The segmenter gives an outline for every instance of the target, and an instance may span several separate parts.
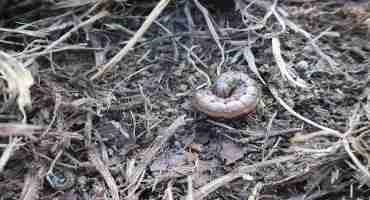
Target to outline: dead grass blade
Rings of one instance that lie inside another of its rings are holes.
[[[161,199],[166,200],[174,200],[173,193],[172,189],[173,191],[172,181],[171,181],[167,184],[167,188],[166,188],[164,197]]]
[[[21,140],[18,138],[13,138],[11,142],[7,145],[6,149],[4,150],[0,158],[0,174],[1,174],[7,162],[12,155],[15,150],[17,143]]]
[[[207,9],[203,6],[200,4],[198,0],[193,0],[195,4],[202,13],[204,18],[205,18],[206,22],[211,34],[217,45],[220,50],[221,54],[221,61],[218,66],[216,70],[216,74],[219,76],[221,73],[221,68],[225,61],[225,53],[224,49],[221,44],[220,39],[215,28],[209,15],[209,13]]]
[[[326,61],[327,61],[329,65],[333,68],[334,68],[339,65],[338,64],[338,63],[334,61],[331,57],[325,54],[317,44],[315,39],[311,36],[311,34],[301,28],[290,20],[289,20],[285,18],[284,20],[287,26],[294,31],[301,34],[307,39],[309,40],[309,42],[314,49],[317,53],[320,56]]]
[[[110,190],[112,197],[113,200],[120,200],[118,187],[112,175],[107,167],[99,157],[95,150],[91,150],[89,153],[89,158],[92,163],[96,168],[97,170],[103,177]]]
[[[98,70],[98,72],[93,75],[90,79],[90,80],[94,80],[102,75],[109,69],[118,63],[132,48],[148,29],[156,18],[158,17],[170,1],[171,0],[161,0],[152,11],[146,19],[139,29],[135,34],[128,42],[124,48],[118,53],[107,63]]]
[[[16,60],[16,59],[4,52],[0,51],[0,73],[2,74],[8,85],[7,89],[11,100],[17,98],[18,109],[22,112],[23,116],[23,122],[25,123],[27,120],[26,112],[25,111],[25,107],[31,107],[31,101],[30,88],[34,83],[34,81],[30,71],[27,70],[22,63]]]
[[[358,104],[352,115],[349,120],[349,127],[347,131],[343,134],[342,139],[342,143],[348,155],[349,155],[353,162],[364,175],[369,179],[370,179],[370,173],[368,168],[364,166],[361,162],[352,151],[351,146],[350,147],[351,142],[352,134],[358,124],[360,117],[360,116],[358,113],[360,107],[359,104]]]
[[[211,78],[210,78],[208,74],[197,66],[195,62],[192,58],[191,56],[192,52],[192,50],[196,47],[191,47],[188,51],[188,59],[187,59],[192,65],[201,75],[205,77],[207,86],[211,86],[212,84]]]
[[[34,141],[38,139],[38,137],[49,136],[61,137],[79,140],[83,140],[83,138],[80,134],[76,132],[62,131],[52,131],[48,130],[48,127],[36,125],[21,123],[0,123],[0,138],[3,137],[17,137],[15,136],[23,137],[27,137],[32,140]]]
[[[85,26],[91,24],[100,19],[104,17],[109,14],[107,11],[103,11],[99,13],[85,21],[84,21],[67,32],[57,40],[55,41],[47,47],[46,48],[44,51],[45,52],[47,52],[55,47],[59,44],[64,41],[72,35],[72,33],[76,32],[76,31]]]
[[[153,160],[159,151],[164,147],[167,142],[173,135],[179,127],[180,127],[186,124],[185,115],[182,116],[178,117],[174,122],[161,133],[157,135],[159,136],[152,142],[152,145],[145,150],[144,150],[140,159],[142,161],[139,166],[138,165],[134,171],[129,173],[130,186],[129,191],[129,197],[133,195],[140,184],[141,184],[139,180],[141,179],[147,167]]]
[[[331,135],[341,139],[341,143],[349,156],[354,163],[357,167],[366,177],[370,178],[370,174],[369,170],[365,167],[352,151],[351,146],[351,139],[353,139],[353,136],[351,136],[358,122],[359,118],[358,111],[359,107],[358,105],[354,113],[351,117],[349,121],[349,129],[343,134],[340,132],[330,128],[321,125],[313,121],[302,116],[296,112],[285,103],[278,95],[275,89],[270,88],[271,92],[277,101],[289,112],[298,118],[313,126],[324,131],[315,132],[305,136],[297,136],[291,141],[300,141],[307,140],[314,137],[319,136]],[[339,145],[333,145],[330,149],[332,148],[337,149]],[[317,152],[323,152],[321,149]]]
[[[282,8],[277,6],[276,7],[275,9],[269,2],[265,1],[247,0],[243,1],[235,0],[238,4],[238,5],[243,7],[242,4],[243,4],[249,3],[249,5],[255,4],[259,7],[264,9],[268,12],[272,12],[275,16],[281,25],[284,27],[286,26],[297,33],[298,33],[305,37],[309,42],[319,56],[323,59],[328,62],[329,65],[333,68],[334,68],[339,65],[338,64],[337,62],[323,52],[316,42],[315,38],[309,33],[305,30],[301,28],[296,24],[292,21],[286,18]]]
[[[43,182],[43,180],[46,170],[46,168],[41,166],[36,173],[32,170],[27,174],[25,180],[22,191],[21,195],[20,200],[34,200],[39,199],[38,194]]]
[[[265,86],[266,84],[266,83],[260,74],[256,66],[255,59],[255,57],[252,51],[249,47],[245,47],[243,51],[243,55],[245,60],[247,61],[248,65],[252,72],[254,72],[256,75]]]
[[[219,188],[243,176],[239,173],[230,173],[216,179],[200,188],[198,190],[194,191],[193,198],[194,199],[200,200],[205,198],[206,197],[211,193],[215,191]]]
[[[187,179],[188,186],[188,190],[187,195],[185,200],[194,200],[193,189],[193,181],[191,176],[188,176]]]
[[[0,27],[0,31],[11,33],[14,33],[26,35],[34,37],[42,38],[47,36],[48,34],[46,32],[40,31],[23,30],[19,29],[14,29],[4,28]]]
[[[29,124],[19,123],[0,123],[0,139],[1,137],[18,136],[25,136],[35,140],[34,133],[42,130],[42,126],[33,125]]]
[[[193,195],[194,199],[200,200],[204,198],[209,194],[214,191],[223,186],[239,178],[246,176],[246,174],[251,173],[258,170],[259,168],[264,167],[275,164],[279,164],[293,160],[297,158],[294,156],[281,156],[283,157],[278,157],[273,159],[257,163],[252,165],[240,167],[233,171],[225,175],[218,178],[196,190]]]
[[[281,73],[282,73],[283,77],[287,78],[290,82],[299,87],[305,88],[309,88],[309,87],[305,81],[292,73],[288,70],[287,66],[281,54],[280,42],[278,38],[277,37],[273,37],[272,40],[272,49],[273,53],[276,63],[279,68]]]
[[[258,200],[259,198],[259,193],[262,188],[262,186],[263,186],[261,182],[258,182],[253,188],[252,192],[250,193],[252,193],[248,198],[248,200]]]
[[[304,117],[298,113],[296,112],[287,104],[279,97],[277,92],[275,89],[271,88],[270,89],[270,90],[275,99],[289,112],[296,117],[309,124],[322,130],[324,130],[333,135],[340,138],[342,137],[340,132],[335,130],[321,125],[311,120]]]
[[[71,8],[78,7],[95,3],[102,0],[64,0],[59,2],[54,5],[53,4],[53,9]]]
[[[351,159],[355,164],[360,171],[368,178],[370,178],[370,173],[367,167],[365,167],[352,151],[351,146],[350,148],[350,144],[348,140],[349,139],[343,139],[342,143],[343,143],[344,148]]]

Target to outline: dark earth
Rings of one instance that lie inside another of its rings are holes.
[[[20,199],[24,200],[151,199],[180,200],[223,199],[259,200],[282,199],[290,200],[369,199],[370,193],[370,0],[258,0],[211,1],[207,0],[172,0],[123,58],[97,78],[93,78],[132,38],[159,1],[129,0],[53,0],[0,0],[0,50],[13,58],[32,74],[33,84],[30,88],[31,105],[25,107],[26,119],[22,114],[18,101],[23,93],[11,94],[9,76],[4,70],[7,60],[0,61],[0,156],[0,200]],[[235,119],[212,118],[194,108],[192,104],[192,96],[198,89],[210,87],[220,74],[231,70],[244,72],[257,81],[262,93],[256,111]],[[16,79],[24,80],[19,74]]]

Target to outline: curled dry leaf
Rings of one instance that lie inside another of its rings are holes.
[[[195,94],[193,98],[193,103],[194,107],[200,111],[205,113],[210,116],[214,117],[218,117],[228,119],[239,117],[252,111],[256,108],[258,101],[260,92],[256,82],[247,75],[241,72],[230,71],[221,75],[216,81],[214,85],[213,89],[208,89],[198,90]]]
[[[7,91],[11,100],[17,98],[17,103],[19,108],[23,115],[23,122],[26,122],[26,118],[25,107],[31,107],[31,103],[30,88],[34,82],[33,78],[31,74],[23,65],[23,64],[11,56],[4,52],[0,51],[0,73],[2,74],[2,78],[6,80],[7,84]]]

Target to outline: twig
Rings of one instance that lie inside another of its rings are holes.
[[[198,46],[193,46],[189,48],[185,45],[181,43],[178,39],[174,38],[174,39],[179,45],[181,47],[187,51],[188,53],[188,61],[194,66],[196,70],[204,76],[205,76],[207,83],[208,87],[209,86],[212,84],[210,79],[207,73],[206,73],[198,67],[197,68],[195,61],[191,58],[194,57],[196,61],[204,67],[208,69],[209,68],[192,50]],[[167,33],[172,37],[176,36],[170,30],[160,23],[158,21],[154,20],[154,23]],[[203,86],[200,86],[196,88],[198,89],[202,87]]]
[[[252,165],[244,166],[240,167],[233,171],[225,175],[220,177],[205,185],[198,189],[198,190],[194,191],[194,199],[199,200],[200,200],[206,197],[207,195],[221,187],[237,179],[245,176],[245,174],[251,173],[258,170],[259,168],[264,167],[275,164],[277,164],[290,161],[296,159],[296,156],[284,156],[262,162],[260,162]]]
[[[15,29],[1,28],[0,26],[0,31],[12,33],[17,33],[26,35],[34,37],[46,37],[48,34],[44,32],[40,31],[23,30],[19,29]]]
[[[192,51],[192,49],[195,47],[191,47],[188,52],[188,60],[192,65],[198,72],[199,73],[205,77],[206,79],[207,86],[211,86],[212,84],[211,80],[208,74],[199,68],[191,57]]]
[[[99,156],[95,150],[91,150],[89,153],[89,159],[93,164],[96,168],[97,170],[103,177],[110,190],[112,197],[113,200],[120,200],[118,187],[114,179],[109,170],[105,165],[101,159],[100,160]]]
[[[193,181],[191,176],[189,176],[187,177],[188,189],[186,199],[187,200],[194,200],[193,189]]]
[[[20,138],[13,138],[11,142],[8,144],[6,148],[3,152],[0,159],[0,174],[2,173],[6,165],[6,164],[12,155],[15,150],[17,145],[20,140]]]
[[[108,70],[118,63],[132,48],[143,35],[151,25],[153,22],[161,13],[170,1],[171,0],[161,0],[152,11],[143,23],[139,29],[136,33],[128,42],[124,48],[118,53],[107,63],[99,69],[98,68],[98,72],[93,75],[90,79],[90,80],[94,80],[102,75]]]
[[[42,126],[28,124],[20,123],[0,123],[0,139],[1,137],[16,136],[24,136],[28,137],[33,140],[36,140],[36,137],[33,135],[36,133],[44,129],[43,128]]]
[[[242,166],[236,169],[235,172],[241,173],[245,174],[254,172],[258,170],[259,168],[264,167],[275,164],[278,164],[294,160],[295,160],[298,158],[294,155],[289,155],[287,156],[282,156],[269,160],[268,160],[251,165],[246,166]]]
[[[310,140],[311,139],[320,136],[333,136],[338,137],[339,135],[334,134],[325,130],[321,130],[317,131],[302,135],[301,133],[295,135],[294,137],[290,138],[290,142],[293,143],[298,143]]]
[[[90,112],[86,114],[86,120],[84,128],[84,132],[85,140],[84,138],[85,147],[89,147],[91,144],[92,139],[93,125],[93,117],[92,112],[91,114]]]
[[[61,93],[56,92],[55,95],[55,103],[53,111],[53,116],[49,124],[45,129],[41,135],[40,138],[41,139],[49,132],[57,118],[58,112],[58,110],[61,104],[61,100],[62,98],[60,94]]]
[[[357,167],[369,178],[370,178],[370,174],[368,169],[363,165],[361,163],[356,156],[355,156],[350,147],[350,143],[349,139],[351,138],[351,134],[352,134],[359,121],[360,117],[358,114],[358,111],[360,107],[360,104],[357,104],[356,108],[354,111],[354,112],[349,121],[349,129],[343,134],[342,138],[343,138],[342,142],[345,150]]]
[[[259,195],[260,191],[262,188],[263,184],[261,182],[257,182],[255,186],[253,188],[251,193],[252,193],[248,198],[248,200],[257,200],[259,199]]]
[[[265,157],[265,146],[268,140],[271,135],[271,131],[272,125],[277,115],[277,112],[275,112],[271,117],[267,125],[265,137],[262,143],[262,161],[267,160],[268,158],[268,156]],[[273,148],[271,148],[270,153],[268,155],[273,152],[274,148],[275,147],[276,147],[279,142],[280,139],[278,139],[278,140],[275,144]]]
[[[44,177],[44,174],[46,170],[42,165],[35,174],[32,170],[37,170],[34,168],[26,175],[24,183],[21,194],[19,199],[22,200],[34,200],[39,199],[38,195],[42,185],[42,181]]]
[[[225,61],[225,54],[224,49],[221,44],[220,41],[220,39],[212,22],[209,15],[208,11],[205,7],[200,4],[198,0],[193,0],[196,5],[198,8],[202,13],[206,21],[208,27],[212,36],[221,52],[221,61],[218,66],[216,70],[216,74],[219,76],[221,73],[221,68]]]
[[[271,7],[272,12],[281,26],[282,26],[282,30],[275,34],[274,34],[275,36],[285,32],[286,30],[286,24],[282,16],[276,11],[276,7],[278,0],[275,0],[273,6],[271,6],[272,8]]]
[[[200,200],[204,199],[207,195],[215,191],[219,188],[243,176],[242,175],[241,173],[234,173],[232,172],[220,177],[205,185],[198,189],[199,190],[194,191],[193,197],[195,197],[192,199]]]
[[[53,170],[59,158],[61,157],[63,153],[63,149],[60,149],[55,157],[51,163],[49,168],[47,172],[47,174],[53,174]]]
[[[102,50],[102,48],[93,48],[77,45],[68,45],[70,46],[59,47],[61,48],[56,48],[46,51],[38,52],[29,54],[21,53],[14,55],[17,58],[21,59],[25,58],[29,58],[41,56],[51,54],[49,53],[54,53],[71,50],[89,51],[95,51]]]
[[[322,131],[315,132],[305,136],[299,135],[294,137],[291,141],[296,142],[301,142],[319,136],[332,135],[337,137],[341,139],[341,143],[339,142],[324,150],[310,150],[311,152],[320,153],[328,153],[332,152],[340,147],[340,144],[342,144],[345,150],[351,159],[361,172],[366,176],[370,178],[370,173],[368,169],[363,165],[352,151],[350,145],[350,138],[352,138],[351,134],[353,133],[356,126],[360,118],[357,113],[359,109],[359,104],[356,108],[354,112],[349,121],[349,128],[343,135],[338,131],[325,127],[314,122],[304,117],[297,113],[286,104],[283,100],[278,97],[277,92],[271,88],[271,92],[275,98],[285,109],[298,118],[316,127],[321,129]],[[308,150],[303,150],[306,151]]]
[[[151,105],[150,100],[144,93],[143,88],[139,83],[139,87],[140,93],[144,101],[145,120],[145,128],[148,135],[151,135],[151,127],[150,129],[151,123],[150,121],[151,117],[150,109]]]
[[[287,26],[294,31],[301,34],[309,40],[309,42],[314,49],[318,54],[320,56],[325,60],[326,60],[331,67],[334,68],[339,65],[332,59],[332,58],[324,53],[316,43],[316,41],[312,36],[311,34],[299,27],[290,20],[284,18],[284,20]]]
[[[143,177],[145,170],[147,167],[152,161],[159,151],[163,148],[166,143],[175,133],[178,128],[184,125],[185,125],[186,121],[185,119],[185,115],[178,117],[170,126],[165,129],[162,133],[158,134],[158,137],[153,141],[151,146],[146,149],[141,155],[141,159],[142,163],[140,163],[140,165],[136,167],[135,171],[130,173],[131,175],[129,176],[131,182],[129,188],[129,193],[128,197],[134,195],[135,191],[139,186],[141,183],[139,180]]]
[[[316,42],[312,35],[303,29],[301,28],[293,22],[285,17],[283,17],[284,15],[283,13],[282,16],[275,15],[276,18],[277,16],[278,21],[283,20],[285,25],[297,33],[299,33],[305,37],[309,42],[314,49],[320,57],[321,57],[326,61],[327,61],[329,65],[333,68],[337,66],[338,64],[329,56],[324,53],[316,43]],[[267,11],[271,11],[271,6],[269,2],[263,1],[250,0],[246,0],[244,1],[252,3],[264,9]],[[282,8],[278,7],[275,10],[276,14],[281,13],[281,9]]]
[[[294,76],[287,68],[286,64],[281,54],[280,43],[279,39],[277,37],[273,37],[272,40],[272,50],[276,63],[279,68],[281,73],[282,73],[283,77],[285,77],[292,83],[297,86],[304,88],[309,88],[309,87],[301,78],[297,77],[295,78],[298,80],[296,80],[291,76]]]
[[[166,200],[164,199],[170,200],[174,200],[172,189],[173,188],[172,183],[172,181],[169,181],[168,185],[167,183],[167,187],[165,191],[165,196],[163,197],[167,197],[162,199]]]
[[[85,21],[76,26],[67,32],[57,40],[55,41],[51,44],[45,48],[44,52],[47,52],[55,47],[59,44],[64,41],[71,36],[74,32],[87,25],[91,24],[100,19],[104,17],[109,14],[107,11],[103,11],[99,13]]]
[[[263,84],[266,85],[266,83],[260,74],[256,66],[255,59],[255,57],[250,47],[245,47],[243,50],[244,59],[247,61],[249,67],[256,75]]]
[[[350,147],[349,141],[347,139],[343,139],[343,143],[344,149],[345,149],[347,153],[355,164],[360,170],[361,171],[369,178],[370,178],[370,174],[367,168],[363,165],[361,163],[356,156],[355,156]]]
[[[279,97],[276,90],[274,88],[270,88],[270,90],[275,99],[289,112],[296,117],[304,121],[309,124],[322,130],[324,130],[340,138],[342,137],[341,133],[340,132],[335,130],[321,125],[311,120],[304,117],[298,113],[296,112]]]

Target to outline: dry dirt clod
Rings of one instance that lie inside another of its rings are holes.
[[[212,117],[222,118],[229,119],[239,117],[248,113],[254,110],[258,102],[260,91],[255,81],[245,74],[241,72],[234,71],[230,71],[221,75],[216,81],[212,89],[206,89],[198,90],[195,94],[193,98],[193,104],[196,109],[207,114]]]

